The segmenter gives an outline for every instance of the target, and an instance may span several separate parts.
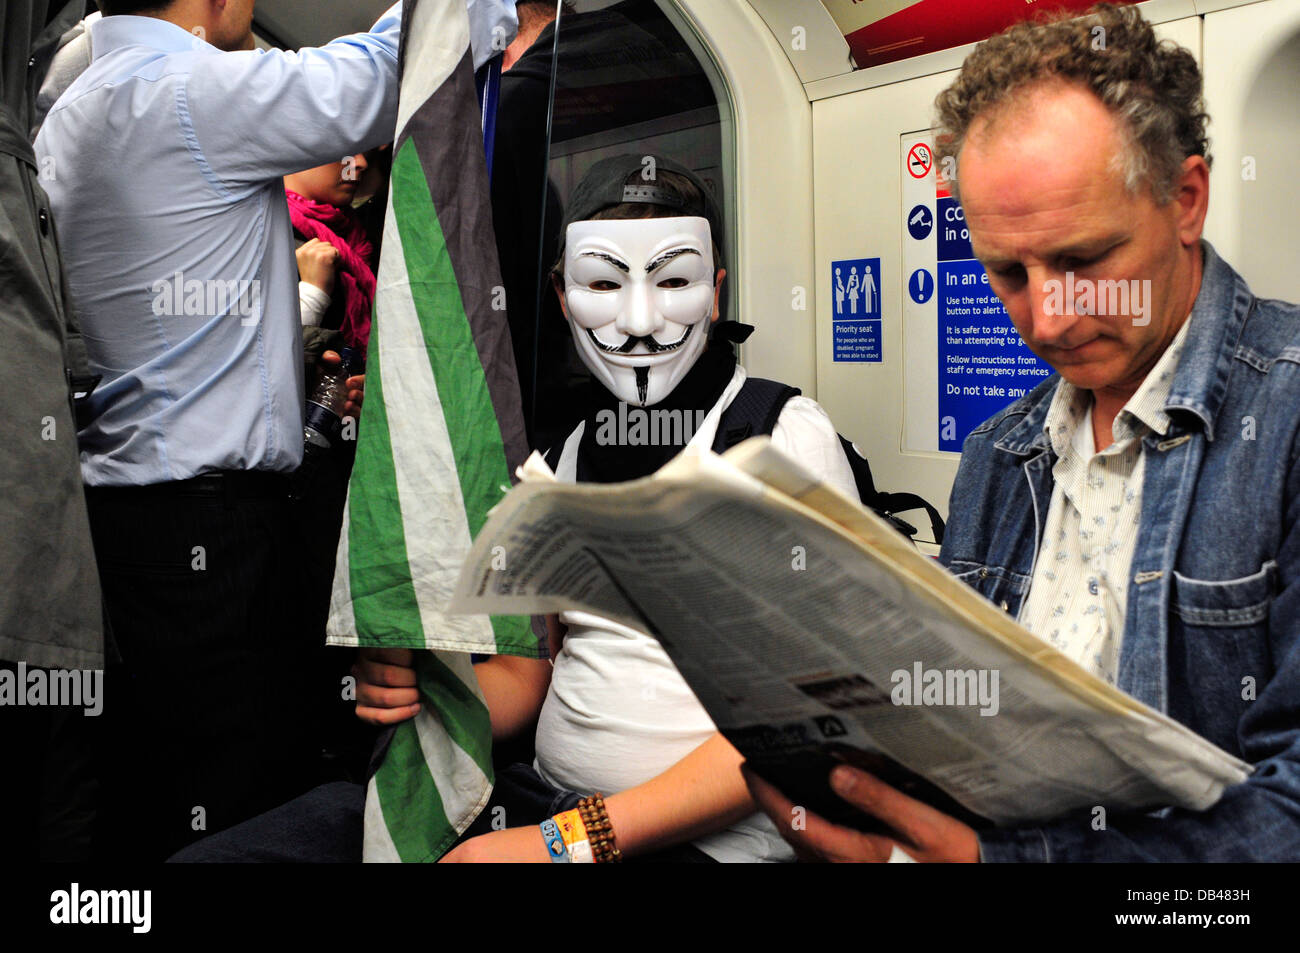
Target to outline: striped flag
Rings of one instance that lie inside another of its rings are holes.
[[[468,653],[537,655],[539,645],[525,617],[449,616],[445,611],[464,559],[490,508],[501,498],[527,447],[496,251],[465,0],[407,0],[403,13],[398,122],[367,369],[365,405],[340,539],[328,630],[330,644],[418,648],[417,669],[422,711],[396,728],[366,794],[364,860],[430,862],[440,857],[486,805],[493,783],[489,716]]]

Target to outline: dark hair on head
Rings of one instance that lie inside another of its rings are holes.
[[[516,0],[515,7],[530,7],[548,10],[553,20],[556,8],[556,4],[555,0]],[[562,10],[564,14],[569,15],[576,12],[576,8],[572,0],[561,0]]]
[[[1064,12],[1053,19],[1022,23],[980,43],[966,59],[957,79],[937,97],[935,151],[941,166],[949,157],[958,158],[972,123],[981,115],[989,123],[996,122],[1003,109],[1038,83],[1055,80],[1078,84],[1090,90],[1116,116],[1126,148],[1115,157],[1131,195],[1145,185],[1159,202],[1170,201],[1183,160],[1196,154],[1211,163],[1200,72],[1192,53],[1170,41],[1159,41],[1150,25],[1135,8],[1100,3],[1080,18]]]
[[[608,206],[588,216],[584,220],[638,220],[658,218],[679,217],[686,214],[681,207],[641,202],[624,202]],[[658,168],[654,182],[655,186],[679,200],[682,207],[693,208],[703,206],[705,198],[698,187],[686,176],[665,168]],[[565,234],[560,234],[557,259],[552,269],[553,275],[563,276],[565,244]],[[724,265],[717,240],[714,236],[711,241],[715,272]],[[628,176],[626,184],[637,184],[640,180],[639,171]]]
[[[97,5],[104,17],[119,15],[137,15],[147,13],[159,13],[171,6],[174,0],[96,0]]]

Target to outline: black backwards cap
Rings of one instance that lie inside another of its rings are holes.
[[[707,219],[720,260],[713,263],[715,269],[724,267],[725,253],[721,213],[709,190],[695,173],[672,161],[657,155],[628,154],[601,159],[591,168],[574,189],[566,208],[560,239],[563,246],[568,226],[574,222],[588,220],[603,209],[626,203],[641,203],[676,209],[681,216],[698,216]],[[675,191],[658,184],[654,178],[646,179],[642,173],[650,166],[646,159],[652,159],[655,172],[666,170],[684,177],[696,187],[700,196],[699,201],[688,201]],[[734,353],[732,345],[744,342],[754,330],[752,326],[725,319],[712,326],[709,341],[724,345]]]
[[[712,238],[721,255],[724,251],[722,221],[719,209],[708,189],[695,173],[661,156],[642,154],[627,154],[599,160],[576,185],[567,205],[560,239],[562,244],[568,226],[574,222],[588,220],[603,209],[625,203],[641,203],[676,209],[680,215],[705,217],[709,224]],[[666,188],[652,178],[644,178],[644,172],[649,168],[673,172],[685,178],[695,186],[701,197],[700,201],[687,201],[674,190]],[[715,267],[723,267],[721,262],[715,262]]]

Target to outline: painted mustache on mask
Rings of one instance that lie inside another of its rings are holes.
[[[642,343],[650,353],[660,353],[674,350],[680,348],[688,339],[697,325],[688,325],[684,333],[677,341],[667,344],[662,344],[649,335],[644,336],[630,335],[622,344],[615,346],[605,344],[599,340],[592,329],[587,329],[587,333],[595,346],[603,352],[615,354],[626,354],[632,351],[638,343]]]

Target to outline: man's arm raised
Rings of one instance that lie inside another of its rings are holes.
[[[192,145],[214,186],[235,200],[279,176],[340,159],[392,140],[396,124],[398,95],[397,58],[401,16],[400,2],[382,15],[369,32],[344,36],[323,46],[294,52],[277,50],[216,53],[198,58],[179,97],[178,119],[192,134]]]

